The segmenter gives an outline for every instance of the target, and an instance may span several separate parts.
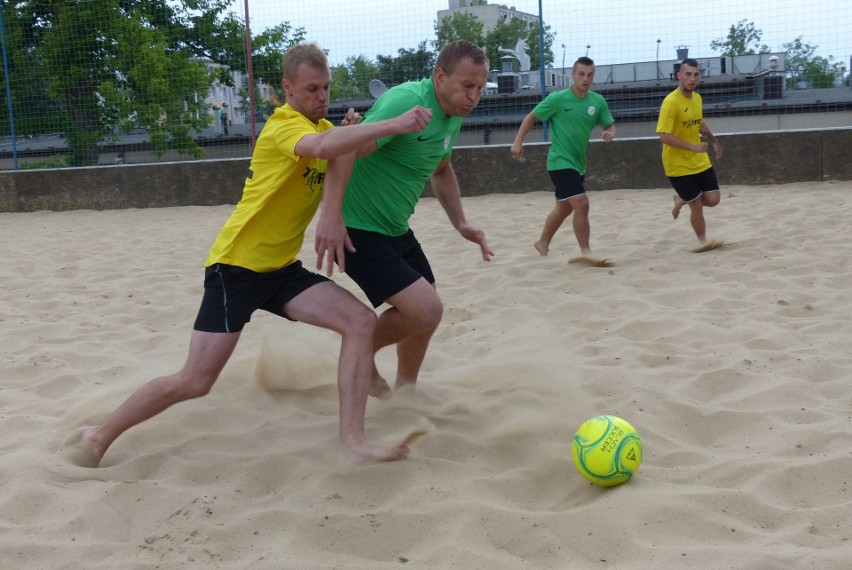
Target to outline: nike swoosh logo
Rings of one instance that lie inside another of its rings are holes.
[[[564,111],[569,112],[573,110],[573,108],[565,108]]]
[[[417,137],[417,140],[421,142],[425,142],[429,140],[431,139],[429,139],[423,138],[421,134],[420,136]]]

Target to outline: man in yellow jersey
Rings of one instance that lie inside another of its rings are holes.
[[[478,245],[483,259],[488,262],[493,254],[482,230],[467,221],[451,159],[452,149],[461,129],[462,121],[478,104],[488,77],[488,58],[481,48],[465,39],[446,44],[440,51],[431,78],[399,84],[383,94],[366,115],[365,123],[391,119],[419,105],[432,110],[431,123],[419,134],[402,134],[382,138],[368,144],[370,154],[347,155],[331,162],[329,168],[328,193],[322,207],[316,233],[316,248],[319,268],[328,252],[328,273],[332,272],[334,262],[356,282],[374,306],[391,305],[379,317],[374,343],[375,350],[395,344],[398,360],[395,387],[414,387],[431,338],[441,320],[443,309],[430,264],[408,222],[427,181],[456,231],[464,238]],[[390,396],[390,387],[375,369],[370,394],[381,399]]]
[[[706,231],[703,207],[715,207],[720,201],[719,186],[707,152],[711,144],[717,159],[722,157],[722,147],[703,119],[702,98],[695,90],[700,80],[700,70],[697,60],[688,58],[683,61],[677,74],[679,87],[667,96],[662,104],[656,130],[663,145],[662,160],[665,172],[676,192],[672,214],[676,220],[682,207],[688,204],[691,211],[690,221],[700,244],[706,243]]]
[[[379,447],[368,444],[364,431],[365,408],[373,367],[372,341],[377,319],[374,313],[347,291],[320,275],[305,269],[296,258],[302,245],[305,230],[319,206],[328,159],[352,151],[381,137],[405,133],[418,133],[430,123],[431,111],[418,106],[405,114],[383,122],[335,128],[324,118],[328,108],[331,77],[326,56],[316,44],[301,44],[293,47],[283,56],[283,88],[288,102],[275,110],[258,137],[241,199],[213,244],[206,262],[205,291],[190,342],[188,357],[182,369],[175,374],[154,379],[137,390],[100,425],[86,427],[80,432],[81,462],[96,467],[111,444],[123,432],[179,402],[207,394],[233,352],[243,328],[255,310],[261,309],[293,321],[300,321],[336,331],[342,336],[337,379],[340,403],[340,437],[343,450],[349,462],[396,460],[408,455],[408,446]]]

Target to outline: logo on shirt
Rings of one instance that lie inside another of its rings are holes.
[[[305,180],[305,184],[312,192],[315,191],[321,190],[324,180],[325,173],[318,170],[312,167],[307,167],[302,175]]]
[[[689,108],[690,107],[685,107],[683,111],[685,113],[687,113]]]
[[[597,109],[593,106],[589,106],[587,110],[588,114],[591,116],[593,116],[595,114],[596,110]]]
[[[447,135],[443,143],[444,149],[447,150],[450,146],[451,139],[451,135]],[[422,135],[417,137],[418,142],[427,142],[434,139],[427,138],[423,138]]]
[[[682,121],[682,125],[684,129],[689,129],[695,126],[700,126],[702,122],[702,119],[695,119],[687,121]]]

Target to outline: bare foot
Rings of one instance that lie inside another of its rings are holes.
[[[347,463],[355,465],[360,464],[394,461],[404,459],[408,456],[410,450],[407,445],[401,445],[387,448],[365,444],[364,445],[352,447],[344,450]]]
[[[681,209],[686,203],[676,195],[674,195],[673,198],[674,203],[674,207],[671,212],[674,219],[678,218]]]
[[[409,454],[411,445],[427,433],[427,429],[416,429],[406,436],[399,446],[385,448],[366,444],[360,445],[356,445],[344,450],[347,461],[351,464],[360,464],[378,462],[385,462],[405,459]]]
[[[99,449],[94,437],[97,426],[87,426],[76,431],[65,440],[62,453],[72,463],[80,467],[97,468],[106,450]]]
[[[541,256],[547,256],[548,254],[549,248],[547,244],[542,243],[540,240],[533,243],[534,246]]]
[[[392,395],[391,389],[384,378],[379,375],[375,375],[372,379],[368,394],[380,400],[388,400]]]
[[[690,250],[694,253],[701,253],[721,248],[725,246],[726,242],[723,240],[713,240],[709,241],[700,242],[700,247]]]

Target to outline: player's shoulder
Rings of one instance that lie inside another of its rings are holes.
[[[606,104],[606,99],[604,95],[596,91],[591,91],[590,89],[589,93],[589,97],[590,96],[596,101],[601,103]]]
[[[267,120],[264,129],[275,130],[273,129],[291,130],[291,129],[320,132],[330,129],[334,127],[333,123],[324,118],[315,123],[295,109],[286,104],[275,109],[273,113]]]
[[[383,95],[381,99],[406,99],[410,100],[414,99],[420,101],[427,99],[433,91],[433,84],[431,78],[415,81],[410,81],[394,86]]]

